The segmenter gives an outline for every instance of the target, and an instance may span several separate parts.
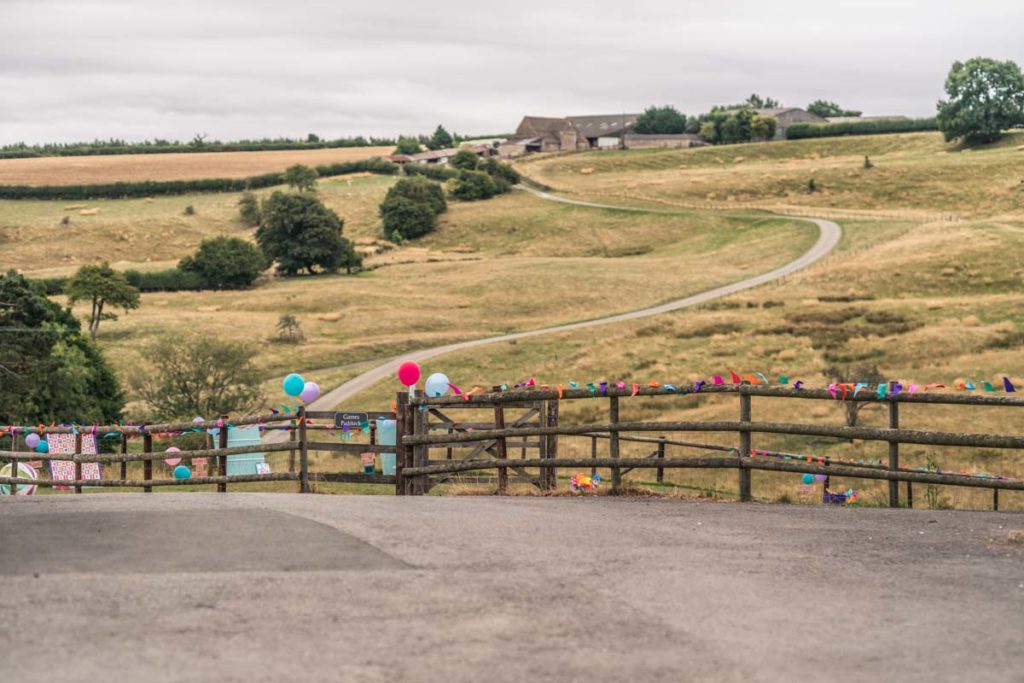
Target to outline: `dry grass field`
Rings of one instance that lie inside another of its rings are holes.
[[[214,178],[238,178],[281,171],[294,164],[317,165],[359,160],[390,154],[394,147],[361,147],[355,148],[245,152],[182,153],[51,157],[0,160],[0,185],[59,185],[111,183],[121,181],[160,181]]]
[[[662,207],[710,202],[722,204],[752,202],[767,206],[799,206],[861,210],[955,212],[971,218],[1005,214],[1024,215],[1024,132],[1017,132],[986,148],[971,150],[944,143],[940,133],[861,136],[671,150],[608,151],[524,160],[518,164],[522,172],[563,192],[587,196],[639,201]],[[819,191],[808,193],[808,183],[813,178]],[[864,168],[864,156],[870,157],[873,168]]]
[[[352,277],[344,275],[270,279],[256,291],[155,293],[144,295],[141,308],[100,329],[100,342],[116,366],[127,376],[143,365],[147,346],[162,336],[188,330],[262,344],[259,363],[270,377],[293,371],[344,366],[424,346],[602,316],[654,304],[772,269],[796,257],[816,239],[814,226],[785,219],[692,215],[637,217],[618,212],[599,212],[549,204],[526,194],[518,193],[475,205],[453,205],[439,233],[413,247],[394,250],[368,262],[375,268]],[[284,312],[296,315],[308,340],[302,345],[273,343],[276,322]],[[683,267],[689,259],[709,259],[704,268]]]
[[[831,139],[677,151],[601,152],[523,161],[523,171],[569,195],[661,210],[709,201],[725,207],[740,201],[815,208],[866,209],[904,219],[842,220],[844,240],[828,260],[779,282],[695,309],[632,324],[485,347],[433,360],[424,371],[444,371],[460,386],[535,378],[541,383],[606,380],[679,382],[729,370],[783,375],[821,386],[830,367],[876,366],[888,377],[921,383],[995,379],[1005,373],[1024,386],[1024,189],[1024,133],[985,150],[959,151],[930,134]],[[123,376],[145,367],[145,348],[156,338],[189,330],[260,343],[268,396],[278,395],[277,377],[296,369],[325,386],[334,386],[377,361],[417,348],[634,309],[769,270],[809,248],[817,231],[805,223],[750,212],[677,210],[673,214],[620,212],[559,205],[517,192],[488,202],[452,205],[435,234],[414,244],[372,255],[368,271],[353,277],[268,278],[255,292],[144,294],[142,308],[101,328],[100,342]],[[61,202],[0,202],[0,265],[38,275],[68,273],[84,263],[107,257],[120,267],[165,268],[195,249],[201,237],[218,234],[252,235],[237,219],[236,194],[89,203],[100,212],[85,217]],[[394,178],[366,177],[321,181],[319,195],[346,219],[346,233],[367,247],[380,235],[376,207]],[[1013,411],[909,407],[900,416],[908,427],[971,431],[1019,431],[1020,418]],[[1024,475],[1024,466],[1015,453],[904,447],[903,463]],[[625,401],[622,419],[736,418],[735,401],[700,397]],[[884,445],[756,436],[754,447],[855,458],[885,458]],[[754,418],[840,423],[841,406],[755,399]],[[667,491],[731,497],[736,491],[734,472],[671,471]],[[754,496],[764,500],[797,500],[798,476],[754,473]],[[991,504],[990,491],[942,488],[930,504],[981,508]],[[278,316],[289,311],[298,317],[308,339],[302,346],[270,342]],[[345,407],[380,409],[391,404],[397,384],[388,380]],[[566,405],[566,419],[599,421],[606,406],[596,401]],[[884,502],[884,486],[853,481],[869,504]],[[934,211],[959,212],[962,222],[930,222],[923,217]],[[884,411],[870,406],[863,411],[861,424],[883,425]],[[590,442],[564,439],[563,453],[589,454]],[[1024,496],[1003,492],[1001,506],[1024,509]],[[823,191],[804,193],[811,173]],[[632,482],[651,481],[653,473],[634,473]],[[646,455],[650,449],[627,447],[626,454]],[[917,487],[916,506],[924,505],[925,491]],[[195,205],[195,216],[182,215],[187,204]],[[862,168],[867,153],[875,167]],[[70,214],[71,228],[59,225]]]
[[[585,335],[568,334],[497,345],[434,359],[424,372],[445,371],[457,385],[468,386],[520,381],[528,377],[550,384],[573,381],[682,382],[733,370],[802,379],[813,387],[825,385],[829,366],[875,365],[888,377],[916,382],[950,382],[960,378],[997,381],[1008,373],[1019,387],[1024,385],[1021,351],[1024,344],[1024,222],[914,225],[909,223],[847,222],[841,249],[835,256],[777,284],[733,296],[695,310],[668,314],[638,325],[600,328]],[[900,415],[905,426],[960,431],[1019,432],[1020,410],[905,406]],[[1016,452],[904,446],[900,461],[910,466],[935,466],[1024,476],[1024,465]],[[737,419],[735,398],[625,399],[621,419]],[[753,447],[844,458],[886,458],[884,443],[844,443],[787,436],[755,435]],[[841,405],[754,399],[754,419],[843,424]],[[736,495],[736,476],[731,471],[667,471],[666,479],[692,495],[695,490],[727,498]],[[799,476],[757,472],[753,494],[763,500],[798,500]],[[991,506],[991,491],[944,488],[936,492],[937,504],[981,508]],[[600,401],[579,401],[562,406],[567,420],[605,422],[607,405]],[[390,380],[346,407],[388,406],[397,386]],[[885,485],[849,480],[834,483],[863,489],[865,503],[882,505],[886,499]],[[862,410],[861,425],[885,427],[888,414],[872,405]],[[590,439],[562,438],[562,453],[589,456]],[[1003,491],[1001,506],[1024,510],[1024,495]],[[691,440],[732,445],[728,436],[697,434]],[[651,446],[625,445],[624,454],[649,455]],[[652,471],[629,475],[633,482],[653,482]],[[916,506],[925,505],[925,487],[916,488]]]
[[[250,238],[254,231],[238,218],[239,193],[212,193],[177,197],[158,197],[147,199],[97,200],[86,203],[26,200],[0,202],[0,269],[15,268],[37,276],[68,275],[83,264],[104,259],[122,268],[154,269],[172,267],[183,257],[194,252],[203,238],[220,234]],[[362,241],[372,241],[380,232],[377,209],[387,190],[396,180],[388,176],[359,175],[325,179],[318,182],[318,193],[322,200],[345,218],[345,236]],[[279,187],[255,191],[261,198]],[[184,215],[185,206],[193,206],[194,215]],[[65,216],[70,219],[70,225],[61,224]]]

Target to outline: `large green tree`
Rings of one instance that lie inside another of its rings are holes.
[[[420,141],[413,137],[400,136],[393,154],[411,155],[419,153],[421,150]]]
[[[69,305],[73,305],[80,301],[89,301],[91,305],[88,328],[91,338],[95,340],[100,323],[104,320],[117,320],[117,315],[105,309],[109,308],[120,308],[126,311],[138,308],[140,304],[139,290],[128,282],[124,274],[114,270],[106,261],[98,265],[84,265],[68,281],[65,286],[65,292],[68,296]]]
[[[303,270],[311,274],[317,271],[336,272],[342,264],[347,241],[343,236],[343,220],[333,211],[324,206],[316,197],[306,194],[294,194],[276,191],[261,206],[261,223],[256,232],[256,240],[268,262],[275,263],[277,271],[285,275],[296,275]]]
[[[938,103],[938,125],[948,142],[959,138],[970,144],[985,143],[997,140],[1005,129],[1024,124],[1024,76],[1016,63],[1012,61],[1000,61],[979,57],[963,62],[954,62],[944,85],[949,98]]]
[[[686,126],[686,116],[678,111],[674,106],[666,105],[664,106],[650,106],[637,118],[634,131],[640,134],[681,134],[685,132]]]
[[[251,345],[225,341],[209,336],[198,336],[184,340],[165,338],[147,350],[146,357],[153,365],[151,369],[136,376],[132,381],[136,392],[160,419],[184,419],[197,415],[206,416],[254,411],[263,400],[260,374],[254,363],[256,349]]]
[[[249,287],[268,266],[260,249],[251,243],[236,237],[220,236],[203,240],[195,255],[187,256],[180,261],[178,268],[183,271],[198,273],[203,279],[205,286],[216,289],[236,289]]]
[[[81,332],[80,324],[71,313],[46,297],[39,286],[12,272],[0,277],[0,424],[32,424],[57,422],[98,423],[108,424],[119,420],[124,406],[124,398],[116,377],[97,346]]]
[[[438,125],[434,132],[429,139],[428,146],[430,150],[438,150],[452,147],[454,143],[453,137],[448,132],[442,125]]]

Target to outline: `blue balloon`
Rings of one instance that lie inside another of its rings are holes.
[[[178,465],[173,471],[173,476],[177,479],[185,479],[190,478],[191,474],[190,470],[187,466],[183,465]]]
[[[49,446],[47,441],[43,440],[36,445],[35,449],[37,453],[45,454],[49,452]]]
[[[802,475],[802,481],[804,485],[809,485],[814,483],[814,475],[807,473]]]
[[[285,378],[282,385],[285,393],[290,396],[297,397],[301,394],[305,386],[305,382],[302,376],[293,372]]]

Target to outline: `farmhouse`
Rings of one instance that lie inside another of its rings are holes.
[[[621,145],[622,137],[634,128],[638,114],[574,116],[561,118],[525,116],[519,125],[513,138],[499,146],[499,152],[502,156],[511,157],[531,152],[576,151],[599,148],[615,148]]]

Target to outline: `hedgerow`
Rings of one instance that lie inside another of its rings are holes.
[[[786,139],[800,139],[854,135],[865,135],[928,131],[938,131],[937,118],[932,118],[875,120],[821,124],[810,124],[804,123],[791,125],[786,130]]]
[[[284,173],[270,173],[245,178],[233,179],[222,178],[166,181],[121,182],[104,184],[45,186],[0,185],[0,199],[73,200],[114,199],[224,192],[239,192],[249,189],[258,189],[284,184]],[[320,177],[336,176],[362,172],[394,176],[401,169],[398,165],[374,156],[370,159],[325,165],[315,167]]]

